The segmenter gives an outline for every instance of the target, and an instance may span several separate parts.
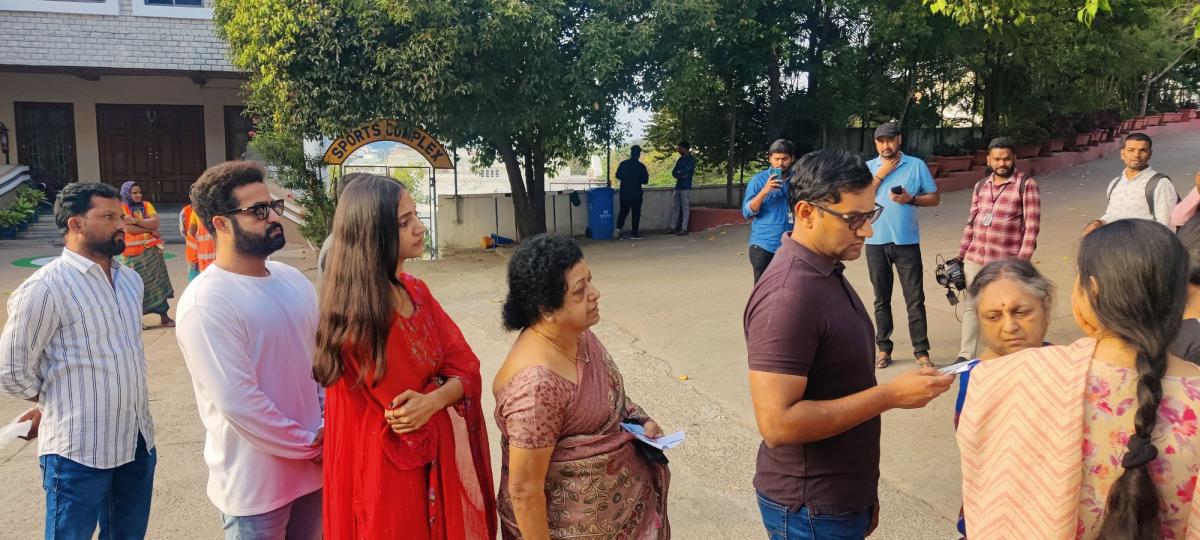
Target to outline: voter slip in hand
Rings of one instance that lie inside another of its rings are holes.
[[[27,436],[32,428],[32,420],[18,421],[15,418],[11,423],[0,428],[0,448],[16,443],[24,441],[21,437]]]
[[[681,431],[670,435],[665,435],[656,439],[653,439],[646,436],[643,426],[629,423],[622,423],[621,427],[632,434],[639,440],[647,444],[660,450],[664,450],[674,448],[683,442],[685,438],[685,434]]]
[[[955,375],[967,371],[979,363],[979,360],[972,360],[970,361],[957,363],[938,369],[939,372],[944,375]]]

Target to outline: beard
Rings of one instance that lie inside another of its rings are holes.
[[[234,234],[234,246],[237,251],[242,254],[261,258],[265,258],[283,247],[286,242],[281,224],[277,223],[271,224],[262,235],[252,234],[241,228],[237,220],[231,220]],[[276,236],[271,236],[276,229],[280,233]]]
[[[123,233],[117,233],[107,239],[95,239],[87,238],[85,245],[87,250],[109,257],[120,255],[124,252],[126,246]]]

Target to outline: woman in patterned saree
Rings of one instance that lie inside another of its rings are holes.
[[[324,539],[489,540],[495,538],[496,518],[487,434],[480,399],[482,383],[478,359],[454,322],[444,311],[422,281],[404,271],[404,261],[422,256],[426,229],[416,212],[416,204],[400,183],[390,178],[358,173],[339,199],[334,221],[328,271],[320,292],[320,313],[313,377],[327,388],[324,440]]]
[[[1033,348],[995,360],[982,361],[974,370],[957,432],[962,464],[965,515],[972,540],[1027,538],[1050,539],[1179,539],[1200,537],[1200,499],[1194,496],[1200,461],[1200,434],[1197,429],[1197,414],[1200,410],[1200,368],[1167,352],[1182,320],[1189,270],[1189,255],[1175,235],[1157,222],[1130,218],[1110,223],[1085,236],[1079,249],[1072,303],[1075,322],[1087,336],[1070,345]]]
[[[589,328],[599,322],[598,292],[578,244],[567,236],[539,235],[525,241],[513,256],[508,269],[508,294],[503,310],[504,327],[520,333],[492,385],[497,400],[495,418],[502,434],[503,462],[498,499],[503,539],[573,538],[636,540],[667,539],[670,535],[666,507],[669,472],[664,460],[634,443],[634,437],[619,426],[623,421],[641,424],[649,437],[661,437],[662,429],[625,394],[622,377],[608,352]]]
[[[173,298],[174,293],[161,247],[162,243],[157,212],[152,204],[144,200],[141,186],[132,180],[123,183],[120,191],[125,217],[125,236],[126,250],[117,258],[121,263],[135,270],[144,282],[143,314],[157,314],[160,318],[160,325],[166,327],[172,327],[176,324],[168,315],[168,299]]]

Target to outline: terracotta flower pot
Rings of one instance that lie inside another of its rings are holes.
[[[1065,145],[1065,138],[1057,138],[1056,139],[1052,139],[1047,143],[1048,147],[1048,152],[1052,153],[1055,152],[1062,152]]]
[[[1157,126],[1162,124],[1162,115],[1154,115],[1146,117],[1146,126],[1149,127]]]
[[[1087,132],[1088,133],[1079,133],[1075,135],[1073,146],[1078,147],[1086,147],[1090,141],[1091,133]]]
[[[972,164],[973,156],[941,156],[936,158],[941,170],[946,173],[959,172],[969,170]]]
[[[1182,110],[1183,116],[1182,114],[1181,121],[1190,121],[1196,118],[1196,109],[1187,108]]]
[[[1020,144],[1015,146],[1016,156],[1019,159],[1036,158],[1040,152],[1041,145],[1034,143],[1029,144]]]
[[[935,161],[927,163],[927,165],[931,176],[936,178],[940,170],[940,166],[938,162]]]
[[[977,150],[972,156],[971,166],[987,166],[987,160],[988,150]]]
[[[1134,131],[1145,129],[1146,125],[1147,125],[1146,121],[1146,117],[1138,117],[1133,120],[1133,124],[1131,129]]]

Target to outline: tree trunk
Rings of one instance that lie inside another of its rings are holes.
[[[768,121],[767,140],[772,141],[782,136],[784,123],[782,101],[781,68],[780,64],[781,60],[777,46],[772,46],[769,51],[768,66]]]
[[[544,202],[543,205],[543,218],[539,221],[532,208],[530,198],[523,180],[520,160],[511,142],[505,141],[499,141],[495,143],[506,169],[513,201],[518,240],[521,240],[545,231],[544,212]]]
[[[999,108],[1001,91],[1000,86],[1003,76],[1000,58],[1002,54],[998,45],[993,42],[989,42],[986,55],[984,72],[981,77],[983,86],[983,123],[984,139],[987,140],[998,135],[1000,112]]]
[[[543,145],[540,140],[535,140],[532,146],[530,154],[532,158],[532,174],[529,184],[529,204],[534,214],[535,224],[541,224],[540,232],[546,232],[545,175],[545,154]]]
[[[1140,92],[1139,106],[1138,111],[1138,116],[1145,116],[1147,111],[1149,98],[1155,81],[1152,73],[1147,73],[1144,80],[1144,84]]]
[[[733,206],[733,181],[736,157],[737,114],[737,100],[731,91],[730,100],[728,142],[728,150],[726,172],[727,179],[726,188],[726,206]]]
[[[1145,86],[1144,86],[1141,99],[1139,116],[1145,116],[1147,108],[1149,96],[1153,85],[1159,81],[1164,76],[1171,72],[1179,62],[1189,55],[1192,51],[1196,49],[1200,42],[1194,41],[1185,49],[1171,62],[1156,74],[1152,72],[1147,74]]]

